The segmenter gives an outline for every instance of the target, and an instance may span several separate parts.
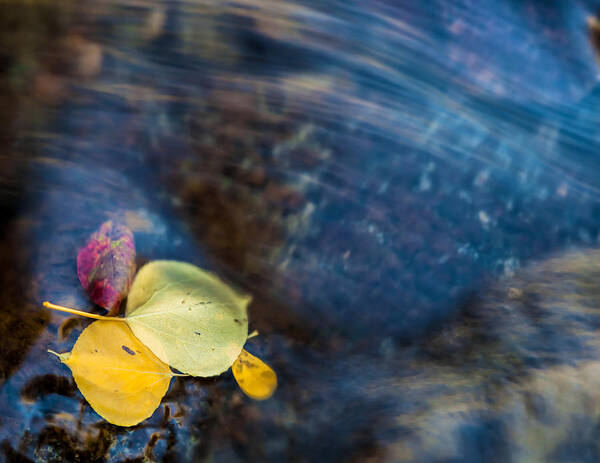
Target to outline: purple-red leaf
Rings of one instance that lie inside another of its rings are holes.
[[[92,234],[85,247],[79,250],[77,258],[77,273],[82,286],[88,293],[93,302],[108,310],[112,315],[118,312],[120,302],[127,294],[135,272],[135,246],[132,232],[124,225],[114,224],[110,220],[101,225],[98,231]]]

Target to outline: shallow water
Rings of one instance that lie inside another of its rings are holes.
[[[176,1],[165,3],[139,0],[73,8],[60,4],[47,15],[66,19],[48,22],[32,52],[37,64],[21,76],[22,61],[5,59],[10,90],[3,91],[6,149],[1,159],[0,200],[3,213],[0,284],[5,302],[1,326],[0,453],[6,461],[377,461],[598,461],[598,402],[595,396],[597,305],[595,253],[567,253],[596,246],[599,238],[598,69],[586,22],[600,5],[590,2],[387,2]],[[255,297],[249,310],[251,327],[261,332],[247,347],[276,368],[281,386],[271,400],[255,403],[241,394],[230,373],[209,379],[177,379],[153,417],[134,428],[117,428],[96,415],[78,392],[68,370],[45,350],[69,351],[85,323],[42,311],[42,300],[93,310],[75,275],[75,255],[89,234],[108,218],[124,220],[135,233],[139,265],[153,259],[181,259],[212,270]]]

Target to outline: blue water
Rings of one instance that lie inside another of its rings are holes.
[[[73,82],[67,102],[50,110],[44,133],[28,132],[19,140],[36,154],[24,160],[28,177],[18,204],[31,248],[28,277],[37,283],[28,297],[90,308],[74,272],[74,253],[105,218],[126,218],[134,230],[141,263],[162,257],[189,261],[214,271],[256,297],[249,318],[262,334],[250,349],[270,362],[279,373],[280,389],[271,401],[255,405],[238,396],[231,375],[214,380],[176,381],[164,402],[181,417],[162,423],[162,408],[143,426],[126,431],[106,426],[111,439],[96,461],[120,461],[141,456],[151,433],[161,433],[153,457],[161,461],[385,461],[525,461],[506,428],[511,422],[528,423],[528,414],[507,416],[489,411],[463,421],[442,413],[431,415],[444,433],[428,451],[406,416],[418,416],[419,405],[412,398],[433,396],[453,387],[462,370],[454,365],[414,368],[414,382],[399,370],[410,363],[414,346],[451,320],[472,294],[485,294],[487,285],[557,253],[598,246],[600,187],[598,66],[586,23],[600,3],[579,1],[291,2],[249,0],[236,3],[180,2],[131,4],[125,1],[102,8],[86,34],[103,48],[102,70],[92,79]],[[45,349],[70,350],[79,330],[60,341],[57,330],[62,318],[53,314],[0,391],[4,446],[40,462],[62,449],[39,436],[55,433],[70,441],[67,459],[86,448],[86,438],[103,443],[108,437],[94,434],[105,426],[76,391],[51,391],[24,401],[22,390],[42,374],[70,377],[67,370],[45,355]],[[593,433],[577,448],[556,453],[546,461],[597,461],[584,444],[597,438]],[[242,179],[257,166],[266,178],[253,186]],[[297,203],[272,198],[281,190],[298,195]],[[479,397],[461,389],[459,403],[476,403]],[[161,18],[155,32],[147,32],[151,14]]]

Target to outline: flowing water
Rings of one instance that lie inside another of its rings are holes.
[[[198,0],[161,2],[134,0],[72,3],[36,1],[1,5],[2,135],[0,204],[3,215],[0,248],[2,303],[0,330],[0,457],[3,461],[132,462],[142,461],[447,462],[596,462],[600,457],[599,345],[600,257],[593,249],[600,238],[599,71],[589,27],[600,3],[589,1],[362,1]],[[249,310],[251,328],[261,332],[246,348],[275,367],[280,386],[271,400],[255,403],[241,394],[230,372],[210,379],[177,378],[154,416],[134,428],[119,428],[100,419],[80,395],[67,369],[45,350],[68,351],[87,322],[45,311],[39,304],[45,300],[94,311],[77,279],[75,257],[90,233],[109,217],[126,222],[135,234],[139,264],[164,258],[188,261],[215,272],[254,297]]]

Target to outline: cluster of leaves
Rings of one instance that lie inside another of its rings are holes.
[[[44,307],[97,319],[82,332],[70,353],[55,354],[71,369],[77,385],[94,410],[109,422],[122,426],[132,426],[151,416],[167,392],[172,376],[217,376],[231,367],[240,387],[248,396],[260,400],[270,398],[277,385],[276,374],[269,366],[242,348],[248,338],[247,306],[251,298],[238,294],[214,275],[188,263],[172,261],[154,261],[143,266],[132,281],[135,270],[135,248],[132,233],[124,226],[116,225],[109,221],[103,224],[80,251],[77,258],[79,279],[92,300],[114,314],[118,313],[121,300],[127,295],[125,317],[97,315],[45,302]]]

